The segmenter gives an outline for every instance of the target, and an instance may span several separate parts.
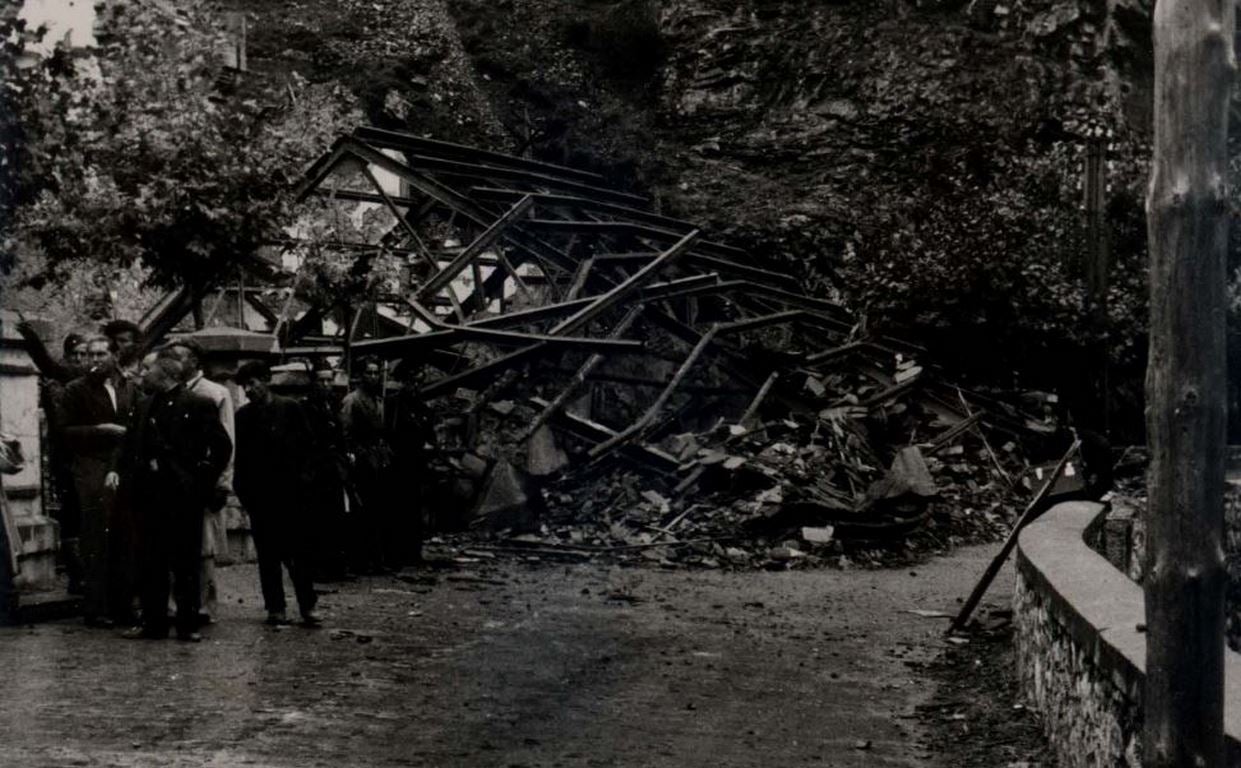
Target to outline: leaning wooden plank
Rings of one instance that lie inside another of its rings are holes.
[[[963,628],[1005,561],[1016,545],[1020,531],[1047,510],[1045,502],[1068,463],[1080,448],[1080,440],[1075,439],[1073,443],[1057,464],[1040,490],[1027,506],[1015,524],[1000,550],[989,565],[950,626],[949,631],[956,631]]]
[[[538,415],[523,432],[517,441],[522,442],[527,440],[560,409],[564,406],[576,391],[584,384],[591,373],[605,359],[603,355],[595,353],[578,370],[570,381]],[[629,310],[609,335],[609,339],[619,339],[635,322],[644,309],[641,304]]]
[[[631,276],[598,297],[594,302],[558,324],[551,331],[551,335],[560,335],[581,328],[652,281],[660,271],[674,263],[692,246],[699,236],[699,230],[694,230],[683,237],[656,259],[636,272]]]

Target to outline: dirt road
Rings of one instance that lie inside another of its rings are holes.
[[[909,609],[952,609],[991,549],[972,548],[906,570],[757,573],[691,572],[505,562],[360,580],[324,597],[327,626],[319,630],[263,627],[253,565],[225,569],[228,606],[200,645],[128,640],[69,621],[0,631],[6,694],[0,702],[0,765],[62,766],[795,766],[912,766],[953,764],[934,754],[913,710],[932,696],[936,684],[926,665],[942,651],[944,621],[917,617]],[[999,584],[993,601],[1007,600],[1008,584]]]

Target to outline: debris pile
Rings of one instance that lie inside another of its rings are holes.
[[[914,546],[933,550],[964,541],[991,539],[1005,534],[1026,491],[1021,479],[1027,463],[1013,438],[993,449],[978,416],[928,408],[929,396],[912,391],[869,407],[852,404],[829,406],[814,414],[787,414],[750,424],[722,422],[708,431],[671,435],[654,448],[679,461],[671,476],[661,476],[628,459],[601,469],[588,464],[546,487],[549,506],[542,542],[662,562],[673,561],[704,566],[787,566],[881,560]],[[906,428],[904,442],[890,442],[890,433]]]
[[[640,196],[605,188],[595,174],[374,128],[359,128],[307,171],[302,197],[342,208],[339,220],[391,217],[392,227],[372,243],[321,238],[313,248],[400,258],[406,269],[390,295],[335,326],[345,337],[326,338],[301,317],[282,324],[286,354],[308,354],[347,342],[352,353],[426,363],[441,374],[419,379],[419,394],[440,416],[442,471],[437,510],[470,509],[466,526],[498,534],[499,543],[475,545],[571,558],[609,555],[711,566],[824,562],[915,539],[932,548],[997,535],[1015,515],[1009,498],[1026,466],[1023,442],[1057,438],[1052,396],[1020,404],[951,386],[918,345],[874,333],[834,302],[805,293],[801,282],[742,249],[709,239],[694,225],[654,212]],[[401,180],[399,195],[381,181],[380,173]]]

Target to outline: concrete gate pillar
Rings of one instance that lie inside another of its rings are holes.
[[[14,585],[20,594],[51,591],[56,588],[55,560],[59,544],[58,524],[44,513],[38,371],[26,351],[25,341],[13,330],[18,318],[14,313],[0,310],[0,431],[16,437],[20,441],[26,463],[21,473],[0,477],[3,489],[3,520],[10,550],[4,553],[14,570]]]

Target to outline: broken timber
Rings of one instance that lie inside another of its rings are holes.
[[[338,209],[338,219],[389,218],[392,227],[376,239],[358,242],[358,225],[349,235],[310,242],[284,236],[272,244],[281,254],[326,251],[362,267],[379,258],[396,259],[405,270],[390,297],[370,300],[374,321],[349,323],[333,337],[322,321],[335,318],[331,309],[312,307],[299,316],[279,314],[285,352],[330,356],[334,342],[346,354],[422,360],[443,373],[429,379],[419,394],[428,399],[452,396],[464,389],[471,414],[528,372],[548,398],[519,398],[523,408],[535,407],[518,436],[526,439],[545,424],[585,441],[592,462],[614,452],[677,479],[668,487],[684,484],[681,475],[702,469],[641,442],[713,412],[702,403],[726,400],[733,411],[719,414],[721,422],[757,428],[758,410],[813,418],[831,402],[809,397],[792,383],[806,376],[890,366],[894,356],[924,354],[918,345],[866,334],[845,308],[805,292],[801,278],[704,234],[695,224],[653,211],[644,197],[608,188],[600,174],[382,129],[362,127],[342,137],[309,169],[298,190],[301,200]],[[896,379],[879,373],[851,404],[855,409],[881,408],[897,398],[931,399],[976,426],[984,411],[971,416],[947,401],[942,383],[929,373]],[[637,417],[627,425],[607,425],[569,413],[569,402],[588,385],[627,390]],[[641,377],[611,361],[619,355],[659,362],[660,370]],[[688,381],[696,367],[707,365],[732,381]],[[967,427],[922,438],[941,447],[965,434]],[[797,355],[771,348],[770,340],[798,336]],[[550,355],[568,356],[548,365],[531,365]],[[987,420],[1004,415],[984,403]]]

